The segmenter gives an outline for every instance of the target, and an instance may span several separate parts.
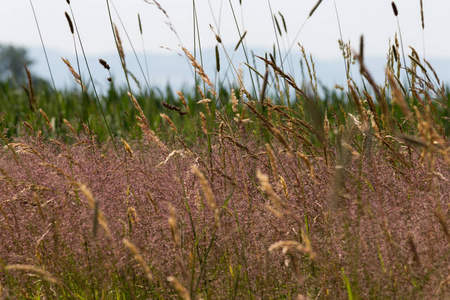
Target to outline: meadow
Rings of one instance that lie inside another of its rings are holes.
[[[246,62],[240,66],[250,71],[252,84],[246,85],[242,69],[228,62],[237,80],[229,85],[211,81],[215,74],[206,74],[197,53],[182,49],[196,74],[194,88],[179,91],[151,89],[115,86],[113,77],[108,94],[97,94],[92,78],[81,76],[77,70],[78,63],[65,62],[79,88],[59,92],[51,82],[36,84],[31,73],[22,87],[4,83],[0,84],[0,269],[0,299],[402,299],[445,299],[450,297],[450,143],[450,93],[430,64],[413,47],[405,57],[401,38],[396,38],[386,57],[386,79],[376,83],[364,63],[364,40],[362,36],[357,52],[342,40],[338,46],[342,50],[347,86],[318,87],[313,58],[299,45],[293,50],[302,52],[305,79],[295,78],[283,67],[283,54],[277,50],[255,57],[265,68]],[[113,32],[124,72],[130,82],[136,80],[131,70],[127,70],[120,29],[115,26]],[[68,25],[73,35],[82,41],[73,22],[74,16],[67,13]],[[247,51],[244,32],[234,51]],[[217,55],[228,55],[217,34]],[[282,35],[283,20],[274,18],[275,30]],[[318,1],[309,14],[311,18],[322,1]],[[154,1],[155,7],[165,14],[164,8]],[[109,71],[108,62],[100,61],[103,66]],[[217,62],[217,72],[225,67]],[[393,3],[394,16],[399,13]]]

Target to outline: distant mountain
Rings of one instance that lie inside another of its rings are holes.
[[[137,56],[141,64],[141,68],[134,53],[126,53],[126,63],[128,68],[140,83],[141,87],[145,89],[146,85],[143,73],[148,77],[150,87],[164,88],[170,83],[173,90],[178,90],[184,87],[191,87],[194,82],[194,73],[187,58],[183,55],[168,51],[168,54],[155,54],[151,53],[147,55],[148,71],[146,66],[145,57],[141,52]],[[98,62],[99,58],[105,59],[111,67],[111,73],[116,86],[123,86],[127,83],[117,53],[110,53],[103,55],[88,55],[87,59],[91,73],[97,89],[101,92],[107,91],[109,87],[108,77],[109,73]],[[332,59],[328,60],[315,60],[315,68],[319,84],[332,89],[335,84],[346,86],[345,69],[343,59]],[[72,54],[62,53],[51,49],[47,49],[51,69],[58,88],[73,88],[76,84],[66,65],[62,62],[61,57],[68,58],[75,70],[78,70],[76,56]],[[300,60],[300,53],[296,53],[283,63],[284,69],[296,79],[298,86],[304,80],[309,82],[309,76],[304,62],[302,71]],[[30,49],[30,56],[35,62],[31,69],[34,74],[46,79],[50,78],[48,69],[42,49]],[[387,59],[380,57],[366,58],[366,65],[378,83],[382,83],[384,79],[384,67]],[[217,79],[215,49],[207,49],[202,54],[205,71],[214,83]],[[429,61],[443,82],[450,83],[450,59],[436,59],[430,58]],[[237,82],[235,73],[224,53],[220,51],[220,80],[226,82]],[[246,59],[243,52],[239,50],[235,53],[232,48],[228,53],[233,61],[234,68],[238,69],[240,62],[244,73],[244,81],[250,89],[252,81],[247,67],[244,63]],[[84,58],[79,56],[82,77],[86,83],[89,78]],[[260,73],[264,74],[264,64],[257,58],[249,57],[250,65],[256,64]],[[352,69],[353,78],[358,81],[359,75],[359,66],[355,65]],[[265,55],[264,49],[257,49],[252,52],[260,57]],[[256,77],[253,72],[253,81],[257,84]],[[131,84],[136,88],[134,81],[130,78]]]

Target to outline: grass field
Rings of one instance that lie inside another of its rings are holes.
[[[280,67],[280,53],[268,53],[257,59],[264,62],[266,69],[249,68],[256,82],[255,89],[247,89],[238,66],[233,66],[237,80],[229,87],[210,81],[214,74],[206,74],[197,59],[188,50],[182,49],[197,73],[196,87],[183,91],[137,90],[111,85],[109,93],[101,95],[67,63],[80,89],[56,92],[51,83],[33,87],[32,73],[24,87],[0,84],[0,131],[3,146],[0,155],[0,299],[395,299],[445,299],[450,297],[450,151],[448,138],[450,134],[450,94],[433,69],[414,49],[405,57],[402,53],[401,39],[396,39],[387,56],[385,82],[374,82],[364,64],[362,39],[358,53],[351,53],[349,45],[341,42],[348,86],[319,90],[313,60],[300,48],[309,81],[302,82]],[[128,72],[117,28],[115,35],[124,70]],[[349,71],[354,60],[360,66],[359,75]],[[217,35],[218,49],[223,46]],[[318,1],[310,16],[322,2]],[[364,84],[354,82],[361,77]]]

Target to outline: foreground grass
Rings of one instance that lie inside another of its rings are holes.
[[[450,260],[450,194],[449,101],[448,93],[430,65],[413,50],[406,83],[402,85],[401,70],[406,68],[398,58],[399,46],[397,41],[388,54],[386,80],[381,86],[375,83],[364,65],[363,55],[352,54],[348,45],[341,44],[346,65],[348,85],[332,92],[319,93],[313,62],[302,49],[311,84],[300,83],[281,68],[274,54],[258,57],[267,68],[266,74],[253,70],[260,87],[251,92],[247,91],[237,69],[235,88],[216,87],[193,56],[183,48],[200,79],[194,92],[162,93],[155,91],[136,93],[115,89],[113,82],[108,96],[100,96],[88,90],[75,70],[68,64],[80,86],[80,92],[58,92],[45,85],[33,90],[31,77],[24,93],[5,84],[1,87],[8,101],[2,101],[0,167],[0,298],[137,299],[267,299],[449,298],[450,294],[448,271]],[[352,60],[359,60],[363,85],[359,88],[349,71]]]
[[[44,123],[40,129],[23,125],[23,134],[7,142],[0,155],[1,186],[0,277],[2,296],[26,298],[177,298],[293,298],[299,295],[311,298],[444,298],[449,295],[448,272],[450,237],[448,228],[450,192],[448,146],[445,135],[439,135],[429,106],[413,111],[403,106],[405,112],[411,114],[405,123],[387,118],[377,106],[372,111],[369,102],[354,98],[360,116],[342,112],[338,115],[330,105],[325,115],[315,115],[324,108],[306,95],[289,107],[273,104],[268,98],[263,104],[247,99],[244,92],[226,99],[232,110],[214,109],[210,101],[202,101],[203,111],[180,116],[191,121],[196,143],[186,144],[181,122],[173,122],[167,115],[155,133],[135,98],[137,119],[143,135],[140,139],[117,139],[99,143],[98,136],[85,125],[79,132],[68,121],[65,140],[52,138],[52,128]]]

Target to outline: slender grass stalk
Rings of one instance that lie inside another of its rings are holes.
[[[287,52],[284,57],[281,61],[283,62],[286,60],[290,53],[293,47],[297,44],[297,40],[301,33],[308,20],[310,19],[319,6],[323,0],[319,0],[315,5],[310,12],[308,16],[304,21],[300,27],[298,31],[295,36],[293,41],[289,47]]]
[[[147,78],[150,78],[148,62],[147,58],[146,49],[144,41],[142,25],[140,15],[138,12],[138,20],[140,32],[141,38],[142,47],[144,55],[146,70],[147,74]]]
[[[247,48],[245,40],[243,37],[243,33],[241,33],[241,30],[238,23],[234,7],[231,1],[232,0],[229,0],[229,4],[232,12],[235,25],[240,39],[242,39],[243,39],[242,47],[245,56],[246,62],[249,66],[250,64]],[[252,72],[248,72],[250,73],[250,78],[252,83],[253,91],[256,93],[256,88]],[[256,98],[256,94],[255,95]]]
[[[42,35],[37,17],[32,0],[29,0],[30,6],[31,6],[34,18],[38,32],[42,47],[46,61],[47,67],[48,68],[51,80],[54,93],[55,93],[56,101],[58,108],[59,116],[58,120],[58,124],[62,129],[63,134],[62,138],[65,139],[66,132],[62,123],[63,122],[62,111],[59,94],[57,90],[52,70],[49,61],[46,49]]]
[[[87,123],[87,124],[91,129],[90,119],[88,114],[89,114],[87,109],[88,105],[88,96],[84,89],[83,88],[83,80],[81,76],[81,70],[79,57],[78,53],[76,40],[73,23],[71,19],[71,18],[67,12],[65,12],[66,19],[67,19],[70,31],[72,35],[74,50],[75,55],[77,64],[78,74],[80,74],[80,86],[81,94],[83,98],[83,103],[84,101],[83,108],[84,114],[83,118]],[[98,112],[95,106],[94,106],[97,116]]]
[[[278,53],[280,53],[280,58],[282,53],[281,51],[279,39],[277,32],[277,27],[280,36],[281,38],[281,30],[279,27],[276,17],[273,12],[270,0],[267,1],[271,16],[272,24],[276,40],[277,50],[278,48]],[[289,90],[288,84],[285,80],[284,82],[284,89],[287,96],[288,94],[288,88]],[[284,67],[284,63],[282,59],[280,62],[280,67],[283,72],[285,72]],[[289,99],[287,99],[287,103],[288,107],[290,107],[290,103]],[[265,88],[264,85],[263,88]]]
[[[106,119],[106,118],[102,105],[101,105],[99,96],[96,87],[95,82],[94,82],[87,58],[83,45],[81,37],[77,26],[76,19],[73,12],[70,2],[69,0],[68,3],[70,10],[74,27],[77,34],[78,40],[79,41],[83,56],[92,86],[97,104],[99,108],[104,122],[109,135],[113,144],[115,150],[118,155],[119,156],[120,156],[115,140],[113,136],[109,125]],[[81,75],[80,73],[80,77],[81,79]]]
[[[408,81],[408,85],[411,87],[412,82],[411,81],[409,75],[407,66],[406,61],[406,57],[404,51],[403,41],[402,36],[398,14],[398,10],[396,5],[394,1],[391,2],[391,3],[395,17],[396,17],[397,25],[399,33],[400,41],[402,52],[403,59],[404,65],[405,70]],[[408,90],[408,95],[409,93],[409,88]]]
[[[339,30],[340,41],[344,42],[342,31],[342,29],[340,19],[336,2],[336,0],[334,0],[334,4],[337,21]],[[344,65],[346,73],[347,81],[351,76],[351,69],[348,68],[345,59],[344,60]]]
[[[193,28],[194,48],[194,57],[197,61],[197,51],[200,58],[200,64],[202,67],[204,66],[202,49],[198,19],[196,4],[195,0],[193,0],[192,3]],[[198,85],[199,80],[200,81],[199,77],[197,73],[195,73],[195,85]],[[202,82],[204,91],[206,91],[206,86],[205,82]]]

